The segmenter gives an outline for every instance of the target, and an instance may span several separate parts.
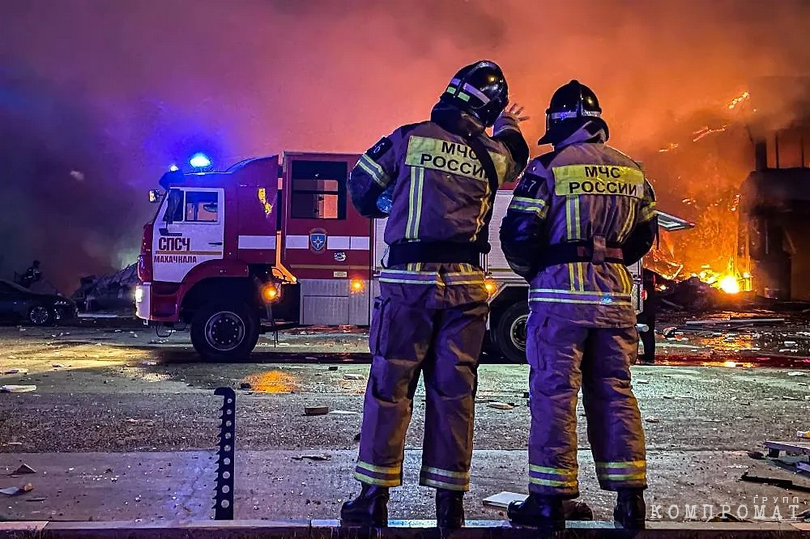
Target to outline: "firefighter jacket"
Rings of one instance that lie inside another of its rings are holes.
[[[493,136],[487,136],[483,125],[471,115],[440,103],[433,110],[431,120],[398,128],[363,154],[350,175],[348,186],[353,204],[362,215],[369,217],[385,217],[376,207],[377,198],[393,182],[393,203],[385,231],[385,241],[389,246],[413,242],[475,246],[477,252],[489,251],[487,232],[491,206],[491,190],[485,170],[468,143],[469,137],[477,137],[488,151],[497,172],[499,184],[515,179],[528,160],[528,148],[515,119],[503,114],[495,123]]]
[[[530,309],[586,327],[629,327],[635,324],[635,314],[631,299],[632,280],[626,265],[637,262],[652,247],[657,231],[654,193],[639,164],[624,154],[606,145],[606,136],[602,122],[589,122],[549,153],[532,160],[515,190],[500,231],[501,246],[512,269],[530,282]]]

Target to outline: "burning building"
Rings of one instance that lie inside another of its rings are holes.
[[[750,290],[760,296],[783,300],[810,300],[810,285],[803,277],[810,268],[810,250],[803,245],[803,238],[810,240],[810,78],[764,78],[752,80],[748,89],[729,101],[725,110],[700,111],[675,123],[666,143],[656,151],[649,151],[644,165],[654,181],[661,205],[696,223],[694,230],[671,237],[664,232],[658,247],[649,258],[649,265],[666,277],[678,279],[695,276],[729,293]]]
[[[662,134],[666,143],[650,149],[644,155],[644,166],[654,185],[660,206],[695,223],[695,229],[670,236],[664,229],[657,247],[647,259],[647,265],[667,278],[679,280],[694,276],[728,292],[735,293],[746,284],[738,257],[737,234],[740,185],[754,166],[753,149],[746,121],[750,93],[744,92],[730,101],[729,106],[718,110],[702,110],[674,122],[669,132]]]
[[[810,272],[810,78],[800,79],[761,79],[752,86],[752,102],[753,110],[749,124],[754,149],[755,167],[741,186],[738,254],[740,259],[747,262],[746,274],[750,275],[753,289],[758,295],[783,300],[810,301],[810,282],[806,277]]]

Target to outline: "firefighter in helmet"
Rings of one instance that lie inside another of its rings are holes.
[[[375,298],[369,345],[374,358],[366,391],[359,454],[353,476],[363,484],[359,496],[343,505],[340,517],[345,524],[385,527],[390,487],[401,485],[405,438],[420,372],[424,373],[426,397],[426,420],[420,484],[436,488],[437,523],[441,527],[455,528],[464,525],[462,497],[469,487],[477,365],[486,328],[488,294],[480,261],[481,254],[489,251],[488,229],[495,193],[502,182],[514,181],[528,160],[528,147],[519,128],[523,108],[508,105],[507,82],[500,67],[491,61],[480,61],[462,68],[452,79],[432,111],[430,120],[400,127],[369,149],[351,172],[348,185],[353,204],[363,216],[377,218],[387,216],[378,208],[378,198],[390,189],[392,203],[383,238],[389,247],[387,261],[380,277],[380,296]]]
[[[564,528],[563,500],[578,497],[577,469],[576,402],[581,384],[589,435],[600,487],[619,492],[613,518],[627,528],[643,528],[645,515],[643,491],[646,487],[645,440],[638,405],[631,388],[630,365],[635,362],[639,347],[635,313],[631,300],[632,279],[626,266],[636,262],[651,248],[657,229],[654,195],[639,163],[605,144],[610,134],[595,94],[576,79],[556,90],[546,113],[546,132],[539,142],[553,144],[553,151],[532,160],[518,184],[500,230],[502,248],[512,269],[529,281],[530,316],[527,331],[527,356],[530,367],[530,403],[532,416],[529,443],[529,497],[522,503],[509,505],[508,516],[515,523],[554,529]]]
[[[32,285],[41,280],[40,260],[34,260],[32,264],[20,278],[20,285],[26,288],[30,288]]]

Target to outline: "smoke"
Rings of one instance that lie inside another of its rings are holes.
[[[183,163],[195,151],[207,151],[221,168],[246,157],[278,153],[284,150],[361,151],[400,124],[423,120],[452,73],[463,64],[485,57],[500,61],[509,78],[513,99],[526,105],[534,118],[526,124],[527,137],[534,142],[543,131],[543,112],[554,89],[574,77],[591,86],[599,96],[611,127],[613,145],[645,159],[671,140],[674,125],[684,127],[703,111],[722,110],[755,76],[789,75],[810,72],[810,51],[803,42],[810,33],[810,6],[804,0],[784,0],[774,3],[721,0],[648,1],[418,0],[404,2],[301,0],[141,0],[137,2],[6,0],[0,4],[0,153],[3,159],[0,228],[5,240],[0,272],[23,269],[34,257],[42,259],[44,272],[57,286],[72,288],[78,275],[114,270],[137,252],[140,226],[151,214],[144,193],[171,163]],[[679,174],[650,170],[652,176],[677,178]],[[699,187],[706,177],[679,178]],[[663,206],[682,199],[660,196]],[[729,183],[740,182],[737,166]],[[678,190],[656,185],[661,193]]]

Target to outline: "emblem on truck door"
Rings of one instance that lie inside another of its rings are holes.
[[[325,251],[327,242],[327,234],[325,230],[321,229],[314,229],[310,231],[309,237],[310,251],[317,253],[322,253]]]

